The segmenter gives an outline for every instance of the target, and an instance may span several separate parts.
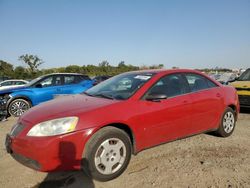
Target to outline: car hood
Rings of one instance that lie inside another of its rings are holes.
[[[18,90],[29,88],[28,87],[24,85],[25,86],[19,86],[8,88],[0,88],[0,94],[6,94],[11,93],[15,91],[19,91]]]
[[[0,91],[7,89],[12,89],[22,87],[25,85],[12,85],[10,86],[2,86],[0,87]]]
[[[70,116],[78,116],[82,114],[83,113],[116,103],[121,102],[118,100],[114,100],[96,97],[93,97],[87,96],[83,94],[77,94],[79,95],[74,95],[59,97],[55,99],[48,102],[43,103],[34,107],[33,107],[21,116],[20,119],[21,120],[34,124],[52,119],[60,118]]]

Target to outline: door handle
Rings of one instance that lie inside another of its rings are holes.
[[[216,97],[221,98],[221,94],[219,92],[218,94],[217,92]]]
[[[188,102],[188,100],[184,100],[183,103],[183,104],[187,104]]]

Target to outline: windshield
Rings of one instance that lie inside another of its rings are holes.
[[[36,78],[31,81],[24,86],[30,86],[34,85],[37,81],[41,80],[44,76],[43,76]]]
[[[239,78],[238,80],[243,81],[250,81],[250,69],[248,69],[243,73],[242,74]]]
[[[150,73],[138,73],[132,72],[134,73],[129,73],[121,74],[105,81],[91,88],[85,92],[83,93],[90,96],[106,98],[111,99],[124,100],[129,98],[130,97],[140,88],[149,80],[151,79],[154,74]]]

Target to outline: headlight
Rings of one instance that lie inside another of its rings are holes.
[[[38,137],[47,136],[51,136],[68,133],[74,131],[78,121],[78,117],[67,117],[63,118],[55,119],[43,122],[40,123],[35,125],[28,133],[27,136],[34,136]]]

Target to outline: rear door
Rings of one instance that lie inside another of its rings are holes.
[[[221,89],[218,85],[207,78],[201,75],[193,73],[187,73],[189,74],[185,74],[186,79],[190,88],[190,96],[192,100],[192,109],[193,107],[192,114],[192,126],[194,127],[195,131],[195,132],[199,132],[211,129],[218,127],[218,124],[220,120],[222,114],[224,110],[223,107],[224,107],[223,102],[223,93]]]
[[[81,75],[64,75],[63,78],[63,86],[60,92],[60,94],[76,94],[81,93],[92,86],[92,82],[87,76]]]

